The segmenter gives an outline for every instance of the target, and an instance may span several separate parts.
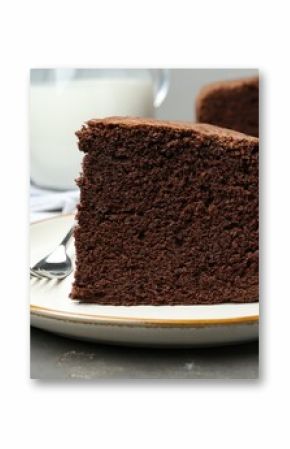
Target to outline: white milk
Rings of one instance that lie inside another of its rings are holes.
[[[153,98],[153,85],[151,79],[141,78],[113,78],[75,79],[57,84],[49,83],[32,84],[30,88],[30,137],[31,159],[31,178],[38,186],[60,189],[75,188],[74,180],[79,174],[81,161],[83,154],[78,151],[75,131],[79,130],[84,122],[93,118],[101,118],[112,115],[149,117],[154,115]]]

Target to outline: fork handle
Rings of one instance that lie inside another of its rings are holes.
[[[67,245],[71,238],[73,234],[74,228],[74,226],[72,226],[61,242],[60,245],[64,246],[66,248]]]

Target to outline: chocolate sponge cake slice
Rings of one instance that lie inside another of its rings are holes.
[[[78,179],[81,195],[77,216],[78,225],[75,231],[76,259],[75,279],[70,297],[83,302],[117,305],[170,305],[213,304],[229,302],[252,302],[258,300],[258,139],[209,125],[116,117],[100,120],[90,120],[78,133],[80,150],[85,151],[82,176]]]
[[[218,126],[227,128],[258,137],[259,133],[259,77],[255,77],[238,80],[219,82],[205,86],[200,92],[196,102],[196,115],[199,122],[212,124]]]

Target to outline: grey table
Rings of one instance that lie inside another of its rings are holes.
[[[136,348],[102,345],[63,338],[31,327],[31,379],[78,379],[83,380],[106,379],[222,379],[258,379],[259,372],[258,342],[240,345],[198,349],[194,348],[177,349]]]

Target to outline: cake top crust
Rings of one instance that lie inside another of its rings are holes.
[[[130,117],[119,117],[115,116],[101,119],[95,119],[89,120],[83,128],[83,129],[77,132],[77,135],[80,139],[83,131],[89,128],[93,129],[99,126],[108,126],[131,127],[139,127],[144,128],[144,127],[164,129],[169,129],[179,131],[192,131],[197,135],[207,138],[214,138],[230,142],[240,142],[252,144],[258,144],[259,139],[242,133],[208,124],[177,121],[166,121],[146,118]]]

